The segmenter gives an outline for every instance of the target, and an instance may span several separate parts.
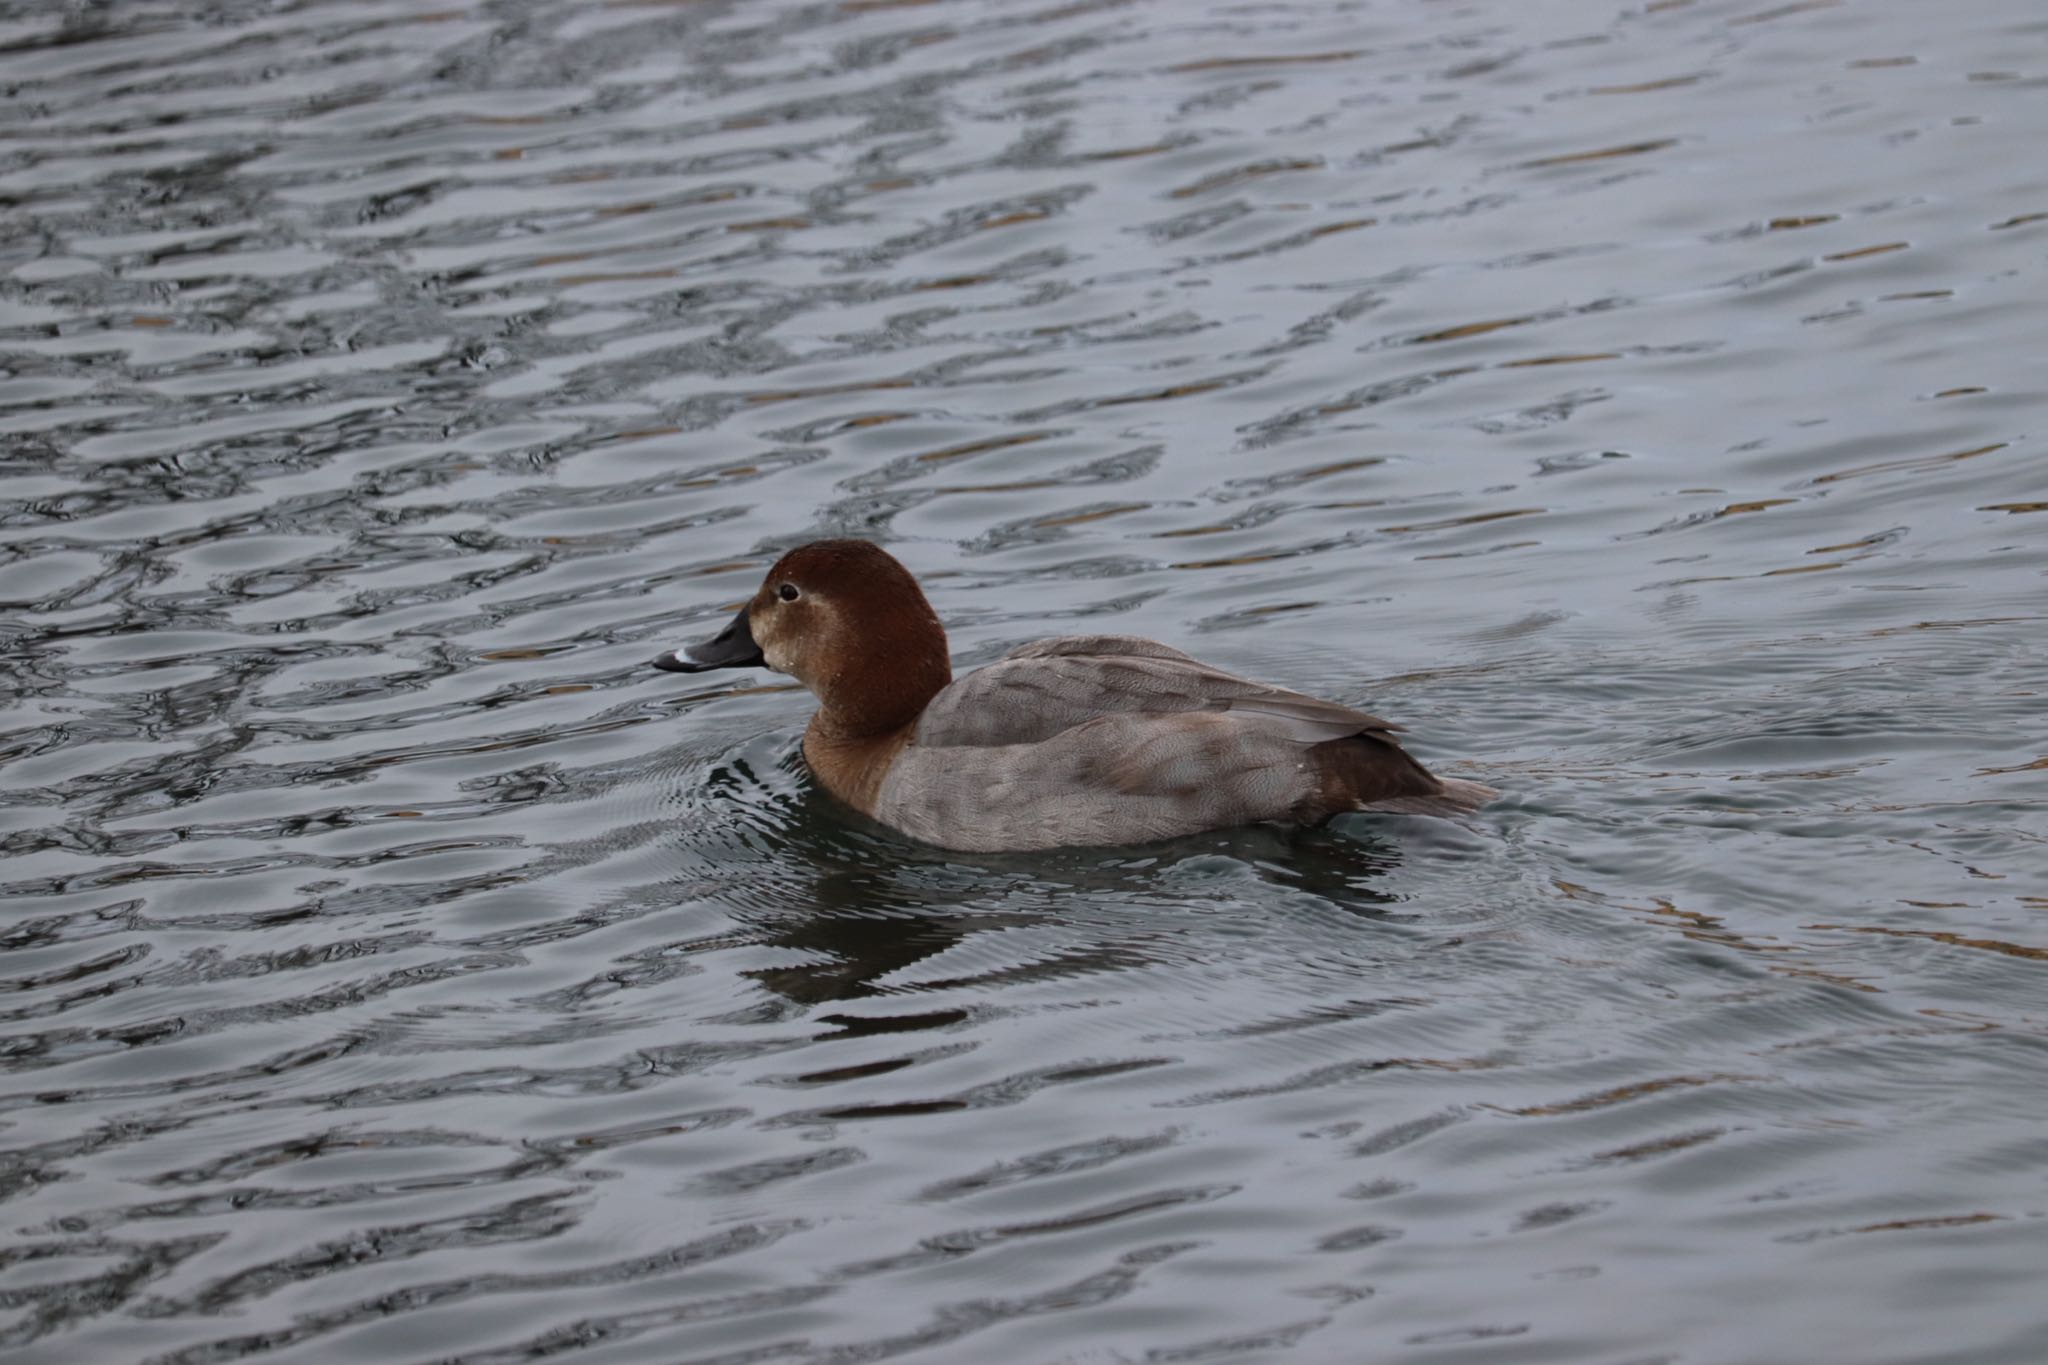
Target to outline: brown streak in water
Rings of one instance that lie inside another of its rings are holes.
[[[1002,215],[976,225],[977,231],[987,231],[1021,223],[1040,221],[1051,217],[1050,211],[1042,209],[1025,209]]]
[[[1567,354],[1537,357],[1500,363],[1497,368],[1523,368],[1582,363],[1619,359],[1619,353],[1604,352],[1600,353]]]
[[[1964,461],[2007,448],[2010,442],[2000,442],[1952,453],[1870,464],[1815,477],[1811,482],[1815,484],[1831,483],[1868,474],[1909,470],[1932,469],[1944,464]]]
[[[1306,64],[1340,62],[1354,59],[1365,54],[1360,50],[1347,50],[1332,53],[1220,58],[1205,59],[1166,68],[1171,73],[1202,72],[1281,64]]]
[[[1669,1090],[1702,1087],[1714,1084],[1760,1082],[1766,1077],[1732,1073],[1709,1073],[1702,1075],[1684,1075],[1620,1086],[1569,1101],[1505,1110],[1510,1115],[1526,1117],[1553,1117],[1584,1112],[1630,1101]]]
[[[1726,927],[1724,920],[1703,912],[1681,909],[1665,897],[1652,897],[1650,906],[1623,906],[1623,908],[1646,913],[1661,922],[1677,922],[1681,935],[1695,941],[1706,942],[1750,952],[1773,952],[1796,951],[1791,945],[1758,942]]]
[[[1702,74],[1687,75],[1637,83],[1596,87],[1590,88],[1586,93],[1594,95],[1608,95],[1646,93],[1681,87],[1697,83],[1704,78]]]
[[[1843,0],[1794,0],[1796,2],[1727,21],[1730,27],[1764,23],[1810,11],[1838,7]]]
[[[564,288],[596,283],[673,278],[676,273],[672,267],[642,271],[616,272],[596,272],[558,277],[554,283]]]
[[[1914,1011],[1918,1014],[1962,1025],[1962,1028],[1941,1030],[1886,1030],[1888,1036],[1939,1036],[1944,1033],[1980,1033],[1998,1030],[2010,1026],[1998,1020],[1966,1011],[1929,1007]],[[2031,1025],[2037,1021],[2022,1015],[2019,1022]]]
[[[2037,212],[2017,216],[1992,225],[1990,230],[2002,230],[2042,221],[2048,221],[2048,212]]]
[[[1869,632],[1871,639],[1912,631],[1944,629],[1962,629],[1983,626],[2013,624],[2048,619],[2032,615],[2019,616],[1922,621],[1907,626],[1880,628]]]
[[[1903,929],[1885,926],[1862,926],[1831,923],[1821,923],[1805,926],[1810,930],[1835,931],[1927,940],[1950,946],[1960,946],[2028,960],[2048,961],[2048,949],[2027,946],[1994,939],[1972,938],[1951,931]]]
[[[1827,261],[1846,261],[1906,249],[1909,244],[1903,241],[1886,243],[1826,255],[1821,258]]]
[[[920,454],[915,457],[920,462],[937,464],[998,450],[1034,443],[1047,439],[1053,433],[1040,431],[995,437],[953,446]]]
[[[1631,1161],[1668,1154],[1715,1140],[1727,1134],[1727,1129],[1716,1128],[1659,1139],[1594,1154],[1592,1160],[1599,1162]]]
[[[1973,1214],[1890,1221],[1866,1225],[1851,1229],[1855,1233],[1886,1231],[1937,1229],[1976,1225],[1994,1221],[2008,1221],[2007,1216],[1979,1212]]]
[[[1676,145],[1678,138],[1665,138],[1615,146],[1585,152],[1566,154],[1536,159],[1518,164],[1519,169],[1537,169],[1579,164],[1599,160],[1651,153]]]
[[[1766,571],[1757,576],[1763,577],[1784,576],[1823,572],[1846,567],[1847,561],[1838,560],[1808,565],[1798,565],[1783,567]]]
[[[1750,774],[1733,774],[1727,779],[1732,782],[1798,780],[1828,780],[1853,775],[1862,770],[1862,766],[1853,764],[1831,769],[1826,768]]]
[[[1831,214],[1779,217],[1771,219],[1767,225],[1768,230],[1775,231],[1799,230],[1805,228],[1839,221],[1839,215]]]
[[[1986,505],[1975,510],[1983,511],[2002,511],[2015,514],[2048,511],[2048,501],[2041,502],[2018,502]]]
[[[1871,548],[1883,542],[1883,535],[1882,533],[1862,540],[1814,548],[1808,554],[1837,553],[1857,549]]]
[[[1810,979],[1845,988],[1867,993],[1882,993],[1880,988],[1861,980],[1812,968],[1773,963],[1766,964],[1769,970],[1777,974],[1803,979]]]
[[[745,221],[727,224],[724,230],[730,233],[775,230],[802,230],[815,226],[814,220],[801,216],[787,216]]]
[[[1441,530],[1548,512],[1546,508],[1524,508],[1482,513],[1430,522],[1388,526],[1379,529],[1388,533],[1403,533]]]
[[[1219,378],[1172,386],[1157,390],[1096,400],[1090,406],[1097,408],[1167,400],[1207,393],[1226,386],[1227,379]]]
[[[1343,220],[1310,229],[1307,235],[1310,239],[1314,239],[1345,232],[1376,226],[1379,220],[1373,217],[1359,219]]]
[[[1526,325],[1538,320],[1533,316],[1520,316],[1467,324],[1423,334],[1411,338],[1411,344],[1422,344],[1461,339],[1515,326]]]
[[[1384,457],[1365,457],[1340,461],[1296,471],[1283,477],[1286,486],[1292,487],[1338,474],[1384,463]]]
[[[1424,562],[1472,557],[1476,553],[1498,553],[1518,548],[1526,548],[1540,545],[1544,542],[1536,540],[1523,540],[1521,541],[1503,542],[1488,546],[1484,551],[1461,551],[1420,554],[1414,557],[1419,562]]]
[[[1104,161],[1125,159],[1152,155],[1172,150],[1177,144],[1165,142],[1161,142],[1131,147],[1083,154],[1079,159],[1087,161]]]
[[[1177,570],[1193,570],[1239,566],[1273,561],[1287,558],[1292,553],[1287,551],[1277,551],[1200,561],[1189,561],[1170,564],[1169,568]]]
[[[1972,774],[1978,776],[2007,774],[2028,771],[2048,770],[2048,755],[2028,762],[2006,767],[1988,767],[1978,769]]]

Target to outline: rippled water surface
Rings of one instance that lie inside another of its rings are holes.
[[[1339,3],[675,0],[141,0],[0,7],[0,899],[0,1340],[10,1361],[597,1362],[2037,1362],[2048,1348],[2048,369],[2048,14],[2036,0],[1367,0]],[[783,547],[827,533],[881,540],[924,578],[963,667],[1047,633],[1127,631],[1394,718],[1432,765],[1505,790],[1472,822],[1355,816],[1308,834],[1256,828],[1152,847],[967,859],[912,845],[845,816],[809,786],[794,748],[810,699],[770,674],[656,674],[655,652],[718,625]]]

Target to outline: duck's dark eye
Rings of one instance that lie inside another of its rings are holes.
[[[792,583],[783,583],[777,590],[779,599],[785,602],[793,602],[801,596],[799,589]]]

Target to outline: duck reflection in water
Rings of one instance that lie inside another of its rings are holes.
[[[801,793],[801,765],[792,752],[779,761],[780,774],[757,773],[742,755],[715,764],[705,783],[718,809],[741,812],[745,867],[720,876],[714,899],[750,932],[754,944],[789,951],[800,959],[743,972],[778,998],[800,1007],[880,998],[904,1002],[900,1013],[825,1018],[864,1029],[935,1027],[958,1021],[960,1010],[922,1011],[909,1007],[919,994],[1120,972],[1157,963],[1176,951],[1176,936],[1159,932],[1159,916],[1217,896],[1304,900],[1367,919],[1395,919],[1394,899],[1377,885],[1399,863],[1399,851],[1366,832],[1255,826],[1117,852],[1078,850],[962,860],[941,850],[906,845],[881,827],[846,817]]]

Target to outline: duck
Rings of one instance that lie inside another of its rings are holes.
[[[818,784],[837,801],[913,840],[959,852],[990,853],[1137,844],[1263,822],[1314,827],[1345,811],[1376,811],[1452,817],[1474,813],[1499,792],[1477,781],[1437,777],[1398,745],[1394,724],[1357,709],[1223,671],[1156,640],[1126,635],[1073,635],[1029,642],[956,679],[945,630],[913,574],[890,553],[866,539],[824,539],[792,548],[771,567],[756,593],[715,636],[656,656],[653,668],[678,673],[761,667],[794,677],[818,700],[802,739],[802,757]]]

